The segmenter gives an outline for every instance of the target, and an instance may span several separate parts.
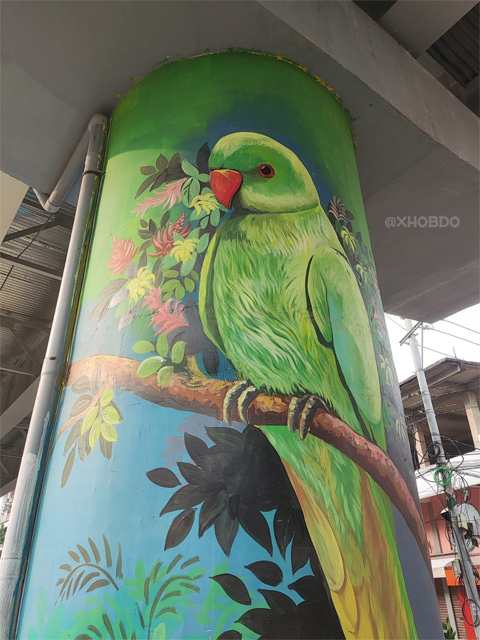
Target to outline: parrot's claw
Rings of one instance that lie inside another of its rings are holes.
[[[242,380],[235,383],[229,390],[225,396],[223,406],[223,419],[226,424],[230,426],[233,420],[233,413],[236,406],[237,408],[241,421],[248,425],[248,409],[250,405],[260,392],[255,386],[252,386],[247,380]]]
[[[328,411],[328,408],[319,396],[312,394],[308,394],[300,398],[292,398],[289,407],[287,421],[288,427],[293,434],[296,430],[297,419],[299,423],[298,427],[301,439],[305,440],[316,412],[320,408]]]

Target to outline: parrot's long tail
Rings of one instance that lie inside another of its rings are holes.
[[[334,604],[346,638],[351,639],[416,639],[417,634],[398,555],[391,503],[379,486],[350,459],[330,445],[312,436],[302,442],[298,436],[280,427],[260,427],[280,456],[302,508],[308,530],[329,586]]]

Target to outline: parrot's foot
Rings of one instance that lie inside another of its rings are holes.
[[[229,390],[225,396],[223,406],[223,419],[226,424],[231,425],[233,418],[233,413],[236,406],[241,420],[241,421],[248,425],[248,419],[247,415],[249,406],[260,393],[258,389],[245,380],[242,380],[235,383]]]
[[[329,411],[328,407],[319,396],[312,394],[307,394],[300,398],[294,397],[290,402],[288,411],[287,424],[290,430],[293,434],[297,429],[297,421],[301,440],[305,440],[316,412],[320,408]]]

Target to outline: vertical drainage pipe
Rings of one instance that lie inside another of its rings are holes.
[[[79,198],[50,336],[40,377],[40,381],[18,477],[15,495],[0,564],[0,640],[15,638],[15,625],[33,534],[33,529],[38,507],[41,487],[45,472],[45,459],[51,435],[51,429],[57,408],[60,391],[59,387],[66,364],[69,345],[69,329],[77,298],[78,287],[82,274],[80,266],[85,253],[87,224],[94,209],[99,184],[108,122],[106,116],[97,113],[88,124],[89,140]]]

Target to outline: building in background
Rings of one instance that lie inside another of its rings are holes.
[[[474,566],[480,573],[480,512],[480,449],[479,445],[480,423],[479,397],[480,377],[480,363],[447,358],[425,368],[426,375],[444,448],[452,466],[455,470],[453,484],[462,500],[461,510],[467,546]],[[412,461],[416,470],[417,484],[430,552],[437,596],[443,621],[449,617],[453,628],[457,631],[457,638],[472,640],[476,637],[472,623],[472,615],[463,584],[458,575],[456,550],[452,544],[449,523],[442,514],[445,510],[445,496],[442,489],[434,480],[435,467],[430,464],[433,448],[416,376],[412,376],[400,384],[412,456]],[[480,588],[480,578],[477,582]]]

